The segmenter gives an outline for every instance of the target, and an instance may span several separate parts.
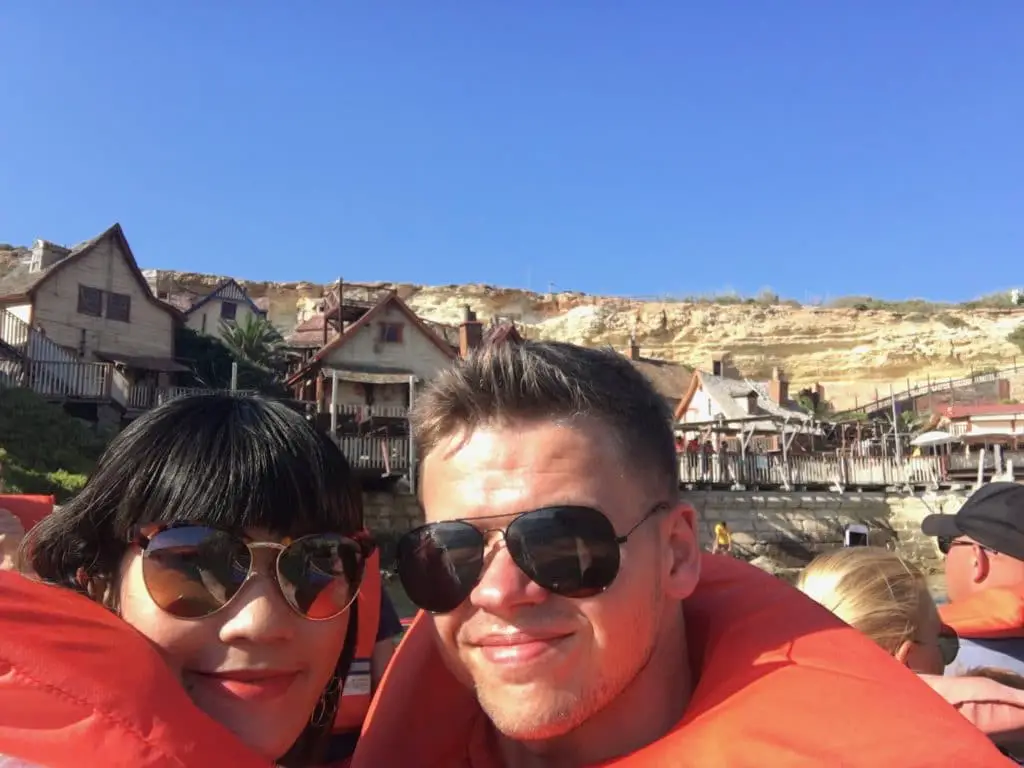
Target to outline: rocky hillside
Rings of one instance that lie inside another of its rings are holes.
[[[714,352],[729,351],[740,370],[752,377],[766,377],[773,366],[781,366],[797,386],[820,381],[837,406],[852,405],[854,395],[862,400],[893,384],[964,375],[972,369],[1010,366],[1022,350],[1006,338],[1024,323],[1024,308],[1010,308],[1005,297],[963,306],[941,306],[918,301],[883,306],[868,299],[848,301],[845,307],[810,307],[764,299],[744,301],[729,297],[697,301],[643,301],[569,293],[545,294],[481,285],[422,286],[381,283],[344,286],[346,297],[368,297],[392,287],[424,318],[457,325],[467,304],[484,320],[496,316],[515,319],[528,336],[626,348],[630,333],[635,330],[643,355],[681,362],[696,367],[707,367]],[[267,297],[272,321],[286,332],[311,311],[327,286],[309,283],[267,283],[240,280],[254,298]],[[158,272],[159,283],[205,293],[221,279],[213,275]]]

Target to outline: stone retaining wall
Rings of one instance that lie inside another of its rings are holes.
[[[947,492],[914,494],[798,492],[710,492],[684,492],[684,497],[697,511],[702,545],[709,547],[714,524],[725,520],[733,534],[734,544],[750,555],[767,555],[800,564],[819,552],[842,544],[845,526],[854,523],[864,524],[869,528],[871,544],[889,547],[928,570],[941,569],[941,557],[934,540],[920,533],[921,520],[930,513],[955,513],[966,498],[966,492]]]

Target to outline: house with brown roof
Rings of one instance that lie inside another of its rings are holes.
[[[115,224],[101,234],[74,247],[64,247],[45,240],[36,240],[29,254],[0,277],[0,332],[8,359],[19,355],[28,386],[59,401],[113,402],[123,408],[131,402],[133,386],[151,380],[155,382],[184,367],[174,361],[174,328],[181,318],[178,312],[154,296],[141,272],[120,224]]]
[[[202,295],[189,291],[170,292],[165,296],[157,296],[181,311],[185,326],[198,333],[219,338],[221,334],[221,323],[244,325],[252,318],[267,319],[267,309],[260,306],[236,280],[228,278],[220,283],[208,294]]]
[[[298,399],[314,404],[318,412],[329,412],[331,401],[350,418],[336,425],[341,430],[354,429],[364,432],[380,426],[402,429],[394,420],[404,421],[415,385],[431,378],[456,357],[456,351],[448,341],[414,313],[395,291],[388,291],[371,307],[361,312],[358,307],[341,306],[341,320],[337,307],[305,321],[288,338],[288,346],[294,350],[317,349],[298,365],[286,382]],[[350,323],[345,317],[356,316]]]
[[[692,369],[681,364],[654,358],[642,356],[636,337],[632,335],[626,355],[634,367],[648,379],[674,412],[689,391],[693,375]]]
[[[779,436],[785,435],[790,442],[800,435],[820,435],[821,431],[814,418],[789,396],[789,382],[781,368],[774,368],[769,381],[758,381],[743,377],[733,365],[729,354],[720,354],[713,357],[711,370],[695,370],[688,390],[675,409],[677,430],[693,435],[714,432],[720,436],[739,435],[745,449],[751,436],[759,436],[754,447],[766,451],[780,450]]]

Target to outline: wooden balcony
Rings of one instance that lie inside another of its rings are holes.
[[[366,470],[379,471],[381,475],[391,475],[408,474],[410,467],[410,443],[408,437],[366,436],[345,436],[341,435],[334,438],[354,470]]]
[[[128,403],[130,385],[124,375],[109,363],[40,361],[27,359],[24,364],[24,385],[46,399],[60,401],[101,402],[113,402],[123,407]]]
[[[158,387],[150,381],[129,386],[127,398],[127,410],[134,412],[145,411],[177,398],[191,395],[220,393],[227,393],[231,390],[211,388],[187,387],[172,386],[168,387]],[[247,390],[239,390],[234,393],[239,396],[247,396],[255,394],[255,391]]]

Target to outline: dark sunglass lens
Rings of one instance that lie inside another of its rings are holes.
[[[937,540],[937,544],[938,548],[943,555],[948,555],[951,544],[951,540],[947,537],[939,537]]]
[[[515,519],[509,527],[506,538],[510,554],[522,570],[535,582],[549,591],[562,596],[577,598],[588,597],[599,593],[611,585],[618,573],[620,561],[620,551],[615,530],[610,520],[601,512],[593,508],[568,506],[549,508],[526,513]]]
[[[482,571],[484,552],[484,537],[478,529],[464,522],[445,522],[425,525],[406,534],[397,543],[397,571],[403,587],[410,600],[421,609],[436,613],[446,613],[452,611],[468,598]]]
[[[352,540],[336,534],[304,536],[290,544],[278,558],[278,575],[282,591],[287,601],[298,611],[309,618],[319,620],[332,618],[344,612],[356,597],[363,573],[363,556],[358,544]]]
[[[169,529],[156,534],[146,546],[142,566],[143,578],[152,600],[164,611],[182,618],[201,618],[211,614],[227,603],[245,581],[249,571],[251,560],[249,552],[242,541],[224,532],[198,526],[184,526]]]

